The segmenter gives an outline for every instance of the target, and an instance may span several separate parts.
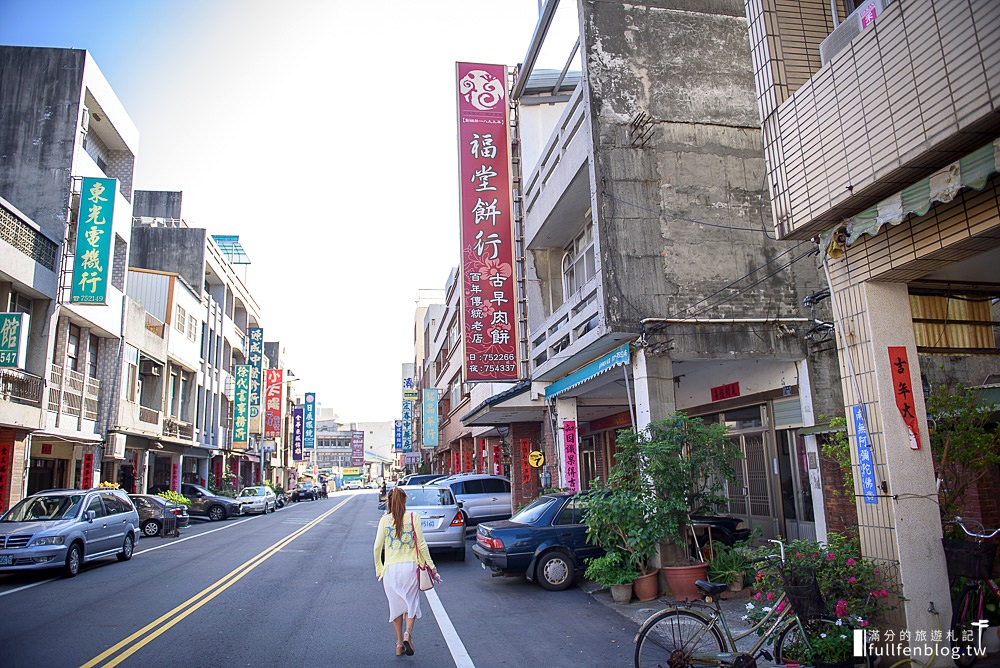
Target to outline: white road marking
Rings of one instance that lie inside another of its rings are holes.
[[[18,592],[56,580],[58,578],[49,578],[51,579],[44,580],[37,582],[29,584],[4,592],[0,592],[0,597]]]
[[[432,612],[452,656],[457,668],[476,668],[435,591],[432,589],[424,592],[430,605]]]

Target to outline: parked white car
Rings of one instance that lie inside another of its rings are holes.
[[[238,504],[242,507],[242,514],[257,513],[265,514],[275,511],[277,506],[277,497],[273,490],[267,486],[254,486],[244,488],[234,500]]]

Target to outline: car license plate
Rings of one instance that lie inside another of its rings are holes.
[[[13,565],[13,555],[0,555],[0,565]]]
[[[422,529],[434,529],[436,524],[435,520],[429,519],[422,519]]]

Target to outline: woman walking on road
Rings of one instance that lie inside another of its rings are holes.
[[[412,633],[415,619],[421,616],[417,569],[417,565],[428,565],[435,568],[421,529],[420,519],[415,513],[406,511],[406,494],[400,487],[394,487],[388,492],[387,513],[380,519],[374,545],[374,555],[376,575],[382,581],[389,608],[389,620],[393,625],[396,637],[396,655],[414,655]]]

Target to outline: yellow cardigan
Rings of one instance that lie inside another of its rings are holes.
[[[428,565],[435,568],[422,532],[420,517],[413,512],[407,511],[404,515],[401,536],[397,538],[392,515],[387,513],[381,517],[377,530],[374,546],[374,558],[377,579],[381,580],[387,566],[398,563],[415,562],[419,565]],[[419,562],[417,558],[417,551],[414,547],[414,528],[416,532],[416,543],[419,547]],[[385,559],[383,563],[383,548],[384,546]]]

